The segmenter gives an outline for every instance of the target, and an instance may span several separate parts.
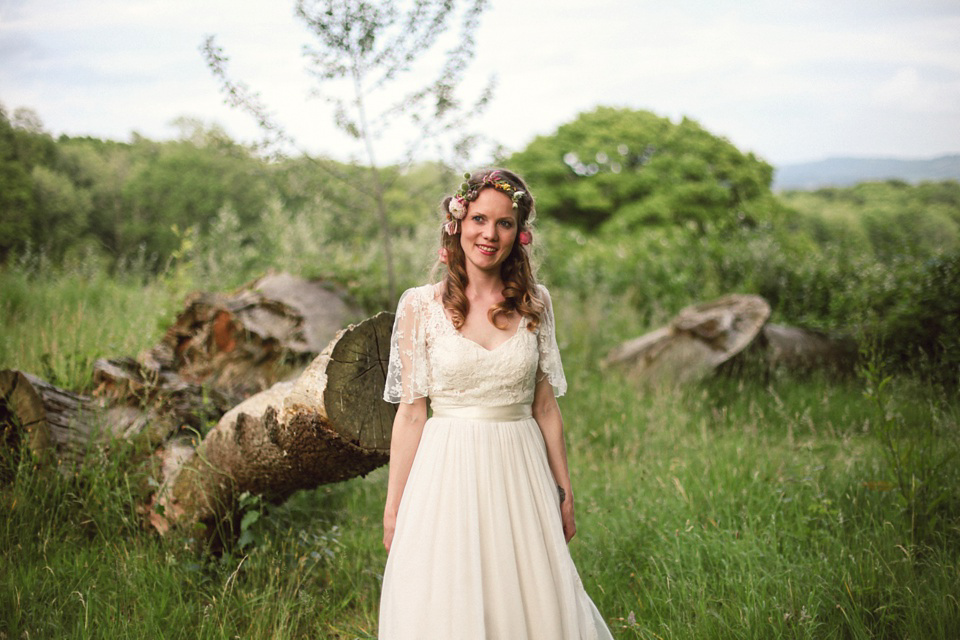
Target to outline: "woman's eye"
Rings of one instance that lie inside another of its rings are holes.
[[[502,220],[501,222],[501,226],[508,229],[512,228],[513,224],[512,221],[506,220]]]
[[[480,215],[475,215],[471,217],[473,221],[478,223],[482,223],[484,218]]]

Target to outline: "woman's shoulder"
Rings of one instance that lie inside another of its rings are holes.
[[[544,306],[546,308],[552,307],[552,303],[551,298],[549,291],[547,287],[541,283],[537,283],[535,287],[535,295]]]
[[[398,306],[400,308],[419,307],[428,303],[437,297],[439,289],[437,284],[433,283],[426,284],[412,287],[404,291],[400,298]]]
[[[406,289],[401,296],[401,299],[410,295],[420,297],[424,297],[432,294],[436,290],[437,284],[433,283],[427,283]]]

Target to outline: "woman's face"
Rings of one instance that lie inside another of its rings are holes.
[[[482,271],[498,270],[501,264],[510,253],[517,235],[517,212],[513,208],[513,203],[510,197],[495,188],[486,188],[479,193],[476,199],[468,203],[466,214],[462,222],[460,242],[466,259],[468,272],[471,266]]]

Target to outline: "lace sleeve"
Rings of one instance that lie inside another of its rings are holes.
[[[538,382],[546,377],[552,386],[556,396],[563,396],[567,389],[567,385],[563,369],[556,337],[554,316],[551,298],[547,289],[543,285],[539,285],[539,292],[545,308],[541,316],[541,321],[538,331],[539,362],[538,371]]]
[[[425,315],[426,310],[423,297],[418,289],[409,289],[401,296],[396,315],[392,335],[389,361],[383,397],[385,401],[393,403],[412,403],[415,399],[429,396],[429,378],[426,348]]]

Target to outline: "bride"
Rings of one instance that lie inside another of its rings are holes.
[[[554,330],[554,312],[547,288],[537,285],[526,247],[532,242],[533,196],[519,176],[502,168],[469,174],[457,193],[444,199],[440,256],[447,268],[442,282],[409,289],[400,299],[394,326],[384,399],[400,405],[393,425],[383,539],[388,552],[380,603],[379,636],[381,640],[469,639],[540,640],[611,638],[610,632],[582,585],[566,545],[577,530],[558,397],[567,389]]]

